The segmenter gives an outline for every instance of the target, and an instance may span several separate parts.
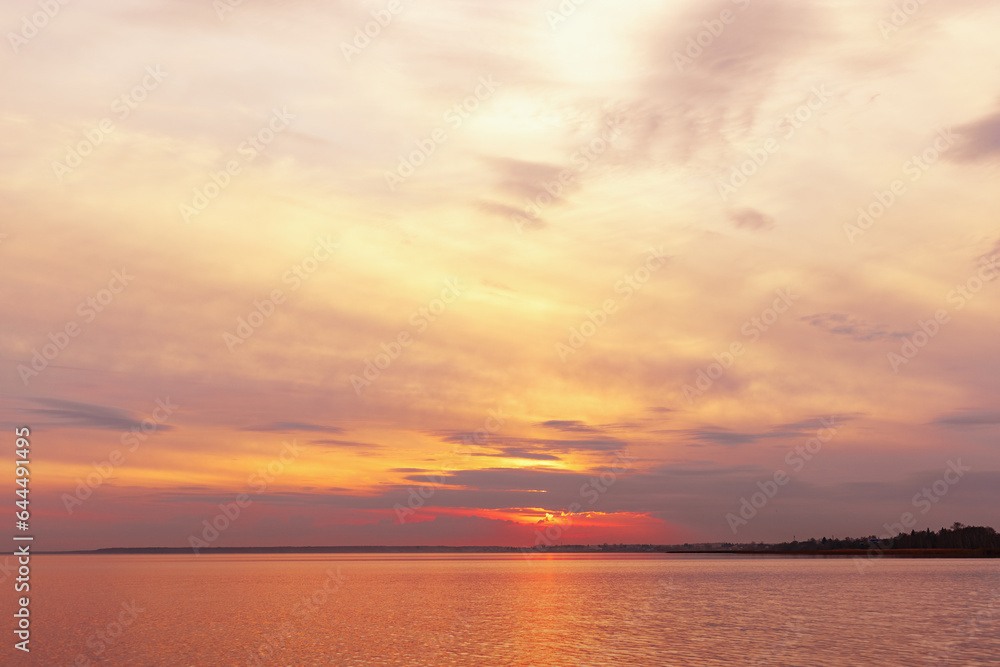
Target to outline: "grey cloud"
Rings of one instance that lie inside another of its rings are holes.
[[[553,452],[564,454],[576,452],[606,452],[613,451],[627,447],[627,443],[623,441],[598,437],[591,439],[568,440],[524,438],[458,431],[442,431],[433,433],[445,442],[470,446],[481,445],[493,448],[512,447],[524,451],[532,451]]]
[[[735,432],[726,430],[704,429],[694,429],[681,432],[690,437],[697,442],[730,446],[734,446],[752,443],[765,436],[759,433],[739,432]]]
[[[960,136],[958,144],[945,155],[953,160],[961,162],[973,162],[997,156],[1000,152],[1000,110],[973,122],[954,129],[954,133]]]
[[[260,425],[244,427],[240,430],[246,431],[263,432],[290,432],[297,431],[314,432],[335,434],[344,432],[343,428],[332,426],[326,426],[300,422],[289,422],[279,421]]]
[[[1000,425],[1000,411],[996,410],[987,410],[983,411],[970,411],[955,413],[939,417],[931,423],[940,426],[950,428],[963,428],[967,427]]]
[[[777,425],[762,431],[749,431],[740,432],[714,426],[678,431],[699,443],[732,446],[750,444],[762,439],[785,438],[801,438],[812,437],[817,429],[838,428],[847,422],[860,416],[860,413],[842,413],[809,418],[795,422]]]
[[[860,318],[843,313],[821,313],[800,318],[800,320],[832,334],[846,336],[858,342],[867,342],[905,338],[913,332],[901,331],[891,331],[882,326],[872,324]]]
[[[568,432],[580,432],[601,433],[600,429],[590,426],[579,420],[550,420],[536,424],[536,425],[561,431]]]
[[[365,449],[374,449],[381,448],[383,445],[358,441],[334,439],[320,439],[309,441],[313,444],[326,445],[334,447]]]
[[[804,432],[810,430],[826,428],[837,428],[845,423],[859,418],[864,416],[864,413],[833,413],[828,415],[818,416],[794,422],[773,426],[771,431],[788,432],[786,431]]]
[[[37,398],[31,401],[47,407],[39,408],[28,408],[25,412],[40,416],[48,421],[35,422],[35,426],[47,426],[53,428],[81,428],[118,431],[127,431],[135,427],[141,427],[146,423],[146,431],[163,431],[172,430],[172,426],[161,424],[153,424],[150,430],[150,421],[145,422],[124,410],[85,403],[59,399]]]
[[[471,456],[484,457],[511,458],[516,458],[536,460],[558,461],[562,459],[556,455],[545,453],[532,451],[527,449],[511,447],[495,450],[492,452],[480,452],[472,453]]]

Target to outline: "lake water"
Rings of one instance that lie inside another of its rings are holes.
[[[1000,665],[1000,562],[993,560],[877,560],[861,575],[851,559],[820,559],[643,555],[551,555],[526,559],[519,555],[422,555],[50,556],[32,558],[32,652],[15,652],[9,630],[3,665],[274,666],[386,665]],[[3,606],[10,620],[15,594],[4,584]]]

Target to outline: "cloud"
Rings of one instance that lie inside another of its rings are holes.
[[[535,439],[456,431],[445,431],[434,433],[445,442],[469,446],[477,445],[499,452],[509,451],[518,453],[520,458],[533,458],[539,460],[560,460],[555,454],[594,453],[616,451],[627,447],[627,442],[608,438],[582,439],[576,440]]]
[[[670,52],[668,62],[662,63],[672,70],[679,64],[673,54],[695,55],[689,66],[691,73],[726,77],[734,80],[746,75],[769,71],[804,48],[810,48],[809,39],[823,32],[820,13],[816,7],[784,0],[760,0],[741,7],[739,3],[728,2],[690,3],[690,12],[670,26],[674,38],[669,42]],[[734,16],[733,23],[723,27],[720,35],[696,54],[687,54],[690,43],[704,31],[706,22],[719,22],[719,16],[723,10],[729,10]]]
[[[864,416],[864,413],[856,412],[852,413],[836,413],[828,415],[813,417],[798,421],[774,426],[772,432],[791,432],[802,433],[812,430],[830,428],[837,428],[845,423]]]
[[[284,422],[278,421],[255,426],[250,426],[242,428],[243,431],[265,432],[287,432],[300,431],[326,433],[336,434],[345,432],[343,428],[332,426],[325,426],[308,423],[298,422]]]
[[[773,218],[751,208],[743,208],[731,212],[729,217],[737,228],[744,228],[753,231],[765,231],[773,229],[775,223]]]
[[[710,444],[733,446],[748,444],[755,442],[759,439],[766,436],[766,434],[747,432],[738,432],[722,429],[691,429],[682,431],[686,435],[699,442]]]
[[[960,137],[958,145],[949,151],[948,157],[958,162],[972,162],[994,157],[1000,152],[1000,110],[971,123],[959,127],[954,130]]]
[[[509,447],[496,450],[493,452],[478,452],[470,454],[473,456],[488,457],[511,458],[516,458],[536,460],[558,461],[562,459],[556,455],[540,452],[536,452],[526,449],[514,447]]]
[[[566,168],[559,165],[508,158],[494,157],[489,160],[490,164],[500,173],[500,189],[506,193],[518,199],[531,198],[544,191],[544,185],[551,181],[558,180],[558,174]]]
[[[568,455],[588,454],[592,455],[620,450],[627,447],[627,443],[619,440],[601,438],[572,440],[537,439],[451,431],[434,433],[445,442],[476,447],[482,451],[469,452],[469,455],[477,457],[514,458],[542,461],[561,461]],[[578,421],[551,420],[539,424],[556,430],[572,432],[599,432],[596,428],[588,426]]]
[[[992,248],[992,249],[977,258],[978,261],[983,262],[989,263],[995,258],[1000,257],[1000,240],[999,238]]]
[[[531,493],[546,493],[549,480],[560,474],[549,471],[538,471],[524,468],[490,468],[486,469],[451,471],[446,473],[432,474],[418,474],[408,475],[407,479],[417,483],[436,484],[448,486],[464,487],[482,491],[524,492]],[[532,474],[536,472],[540,472],[540,475]],[[536,486],[532,481],[539,482]]]
[[[761,107],[768,99],[783,70],[800,63],[807,54],[830,41],[830,26],[836,24],[826,15],[826,9],[814,3],[788,2],[784,0],[755,0],[744,5],[726,1],[688,3],[680,14],[671,13],[650,32],[647,76],[639,94],[641,98],[629,112],[634,126],[643,136],[636,143],[638,152],[646,152],[655,144],[667,143],[673,158],[685,163],[695,157],[719,158],[718,152],[731,149],[733,141],[753,129]],[[735,17],[709,44],[699,47],[696,41],[710,23],[718,22],[723,10],[732,12]]]
[[[477,208],[482,211],[506,218],[512,218],[516,216],[525,216],[524,209],[518,207],[492,201],[483,201],[476,202]]]
[[[1000,425],[1000,410],[987,410],[983,411],[970,411],[955,413],[939,417],[932,422],[932,424],[948,428],[960,428],[982,426],[989,426]]]
[[[871,324],[858,317],[842,313],[821,313],[800,318],[800,320],[817,327],[831,334],[846,336],[858,342],[867,342],[896,339],[908,337],[912,332],[892,332],[881,326]]]
[[[44,417],[52,421],[35,422],[35,425],[56,428],[80,428],[119,431],[127,431],[133,428],[144,428],[145,432],[173,430],[172,426],[154,423],[150,420],[143,421],[126,411],[120,409],[61,399],[31,399],[34,403],[48,407],[40,408],[28,408],[26,412]]]
[[[773,438],[805,438],[812,437],[818,429],[838,428],[846,422],[859,417],[861,413],[843,413],[808,418],[799,421],[773,426],[766,430],[760,431],[736,431],[714,426],[709,426],[699,429],[682,430],[681,433],[701,443],[731,446],[736,446],[754,443],[759,440]]]
[[[478,205],[481,210],[506,217],[516,216],[528,222],[522,223],[532,228],[544,227],[545,223],[541,216],[547,207],[562,203],[567,192],[572,189],[572,185],[560,185],[561,189],[555,195],[545,187],[549,184],[559,182],[559,174],[567,168],[559,165],[502,157],[487,158],[488,163],[498,174],[498,181],[495,186],[500,198],[507,198],[509,203],[486,200],[479,201]],[[532,214],[525,214],[525,207],[530,202],[540,203],[541,208]],[[544,200],[538,197],[544,193]]]
[[[321,439],[309,441],[313,444],[326,445],[337,447],[361,449],[374,449],[381,448],[383,445],[358,441],[334,439]]]
[[[578,420],[549,420],[535,425],[566,432],[580,432],[601,433],[600,429],[587,425],[583,422]]]

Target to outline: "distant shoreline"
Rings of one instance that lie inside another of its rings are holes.
[[[761,555],[803,556],[829,556],[838,557],[861,556],[896,558],[996,558],[1000,557],[1000,550],[990,549],[949,549],[875,549],[871,550],[855,549],[804,551],[743,551],[721,552],[715,553],[727,553]]]
[[[201,554],[400,554],[522,554],[528,556],[542,556],[552,554],[670,554],[674,555],[695,554],[763,556],[829,557],[918,558],[1000,558],[1000,549],[879,549],[799,550],[749,550],[739,549],[717,550],[693,550],[666,546],[638,548],[626,544],[621,547],[604,548],[584,546],[549,547],[543,550],[514,547],[470,547],[424,546],[388,547],[372,546],[336,547],[219,547],[200,549]],[[119,547],[93,550],[43,551],[38,555],[171,555],[194,554],[189,547]]]

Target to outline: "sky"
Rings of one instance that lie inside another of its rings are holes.
[[[12,0],[2,4],[0,203],[0,422],[13,448],[15,427],[30,427],[32,524],[40,550],[153,546],[460,545],[743,542],[886,534],[891,529],[1000,524],[1000,394],[998,390],[1000,83],[997,3],[828,1],[391,0],[387,1],[152,0],[73,2]]]

